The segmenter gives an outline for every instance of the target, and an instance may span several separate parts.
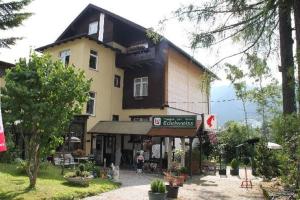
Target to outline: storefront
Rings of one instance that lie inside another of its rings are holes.
[[[142,151],[145,158],[145,165],[151,170],[161,171],[168,168],[169,164],[172,160],[174,149],[179,148],[183,150],[184,152],[189,151],[189,158],[188,165],[191,165],[191,153],[193,140],[197,137],[201,121],[197,121],[197,116],[152,116],[153,120],[148,122],[130,121],[125,122],[115,121],[99,121],[88,133],[92,135],[91,146],[91,153],[94,157],[97,164],[109,166],[112,162],[122,168],[133,168],[135,164],[135,159],[138,152]]]

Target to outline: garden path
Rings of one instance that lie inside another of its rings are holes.
[[[219,175],[213,176],[195,176],[186,183],[179,189],[179,193],[178,200],[197,200],[220,199],[228,200],[231,199],[247,200],[250,199],[263,199],[262,193],[259,187],[259,183],[260,179],[251,176],[254,187],[251,189],[240,188],[240,184],[244,177],[244,170],[240,170],[241,177],[234,177],[229,175],[226,177],[220,177]],[[128,171],[120,170],[120,179],[122,183],[122,187],[116,190],[105,193],[100,194],[100,195],[87,198],[84,200],[148,200],[148,195],[147,193],[150,187],[150,183],[154,178],[163,178],[159,175],[145,174],[139,175],[132,171]],[[251,174],[250,169],[247,173]],[[227,171],[229,171],[229,167]]]

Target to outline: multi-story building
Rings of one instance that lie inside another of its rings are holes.
[[[90,4],[76,18],[57,39],[54,43],[38,48],[37,51],[51,54],[53,58],[60,59],[67,65],[73,65],[83,70],[88,79],[92,78],[90,97],[82,115],[76,117],[70,131],[74,136],[78,137],[83,141],[76,147],[82,147],[87,154],[94,153],[98,162],[103,162],[105,158],[109,161],[120,163],[120,155],[133,155],[135,151],[142,148],[135,143],[135,135],[142,135],[149,131],[149,122],[154,115],[191,115],[198,116],[203,113],[209,113],[209,96],[206,89],[202,87],[205,73],[215,76],[200,63],[174,44],[166,39],[155,42],[148,37],[146,29],[130,21],[101,8]],[[161,136],[170,136],[162,133]],[[139,121],[142,123],[129,123]]]

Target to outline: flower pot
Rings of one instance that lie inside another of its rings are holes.
[[[236,169],[231,169],[230,171],[230,175],[234,176],[238,176],[239,174],[239,169],[238,168]]]
[[[167,196],[167,193],[154,193],[150,191],[148,191],[149,200],[165,200]]]
[[[170,198],[176,198],[178,197],[178,193],[179,187],[177,186],[166,185],[167,193],[167,197]]]
[[[89,183],[92,178],[90,177],[84,177],[86,178],[82,177],[67,177],[69,178],[64,178],[70,183],[76,185],[85,186],[89,186]]]
[[[226,169],[220,169],[219,171],[219,175],[226,175],[227,173],[226,174]]]
[[[187,181],[188,177],[188,174],[184,173],[180,173],[182,174],[180,175],[184,177],[184,181]]]

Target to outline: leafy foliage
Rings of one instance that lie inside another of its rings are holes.
[[[272,121],[272,132],[274,136],[277,143],[283,146],[283,150],[281,151],[280,162],[281,162],[283,179],[289,185],[299,186],[300,182],[300,172],[299,174],[300,166],[300,126],[300,118],[299,114],[295,114],[291,115],[279,115],[275,117]]]
[[[153,181],[152,180],[151,187],[151,191],[154,193],[165,193],[166,191],[166,187],[163,181],[158,179],[157,179]]]
[[[263,140],[261,140],[258,144],[257,146],[255,159],[256,163],[256,167],[258,175],[262,176],[266,179],[270,180],[271,178],[276,177],[280,175],[280,167],[279,169],[280,163],[274,151],[267,148],[267,143]]]
[[[28,61],[21,58],[14,68],[8,70],[5,79],[6,83],[3,89],[3,102],[4,118],[11,124],[19,122],[18,126],[21,136],[24,140],[25,144],[26,159],[28,162],[27,173],[34,187],[40,160],[41,155],[48,153],[62,142],[62,137],[74,115],[81,113],[83,103],[86,102],[91,81],[87,81],[82,71],[79,71],[72,66],[65,66],[59,61],[53,61],[49,55],[38,56],[33,54]]]
[[[249,128],[249,132],[247,135],[246,126],[233,121],[230,121],[225,124],[225,131],[221,133],[218,137],[219,142],[223,147],[223,159],[224,157],[226,163],[228,163],[233,159],[238,157],[239,156],[251,156],[250,149],[248,149],[248,145],[238,151],[236,147],[237,146],[245,142],[245,140],[249,139],[248,134],[250,138],[256,137],[257,136],[257,132],[255,129]]]
[[[231,168],[234,169],[238,169],[239,167],[239,162],[235,157],[233,160],[232,158],[231,164]]]
[[[30,17],[32,13],[25,12],[21,12],[22,9],[30,3],[31,3],[31,0],[19,0],[7,2],[3,2],[3,0],[0,0],[0,30],[7,30],[21,25],[23,21]],[[16,40],[21,39],[23,39],[19,37],[12,37],[8,38],[0,38],[0,48],[9,48],[10,46],[15,44]]]

